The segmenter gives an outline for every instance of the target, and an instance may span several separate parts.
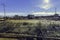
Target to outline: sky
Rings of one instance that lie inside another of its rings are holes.
[[[6,15],[10,16],[17,15],[26,15],[30,14],[37,15],[53,15],[55,12],[55,7],[58,15],[60,12],[60,0],[0,0],[0,15],[4,15],[4,11],[2,3],[3,4],[4,2],[5,6]]]

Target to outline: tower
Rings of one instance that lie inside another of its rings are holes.
[[[0,4],[3,6],[4,17],[4,21],[6,19],[5,16],[6,18],[6,14],[5,7],[6,5],[4,3]]]
[[[59,15],[57,13],[57,8],[55,8],[55,15],[53,16],[58,17]]]

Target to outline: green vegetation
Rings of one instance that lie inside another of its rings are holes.
[[[16,40],[18,39],[7,38],[0,38],[0,40]]]
[[[0,23],[0,33],[8,33],[21,34],[34,35],[40,36],[38,35],[47,36],[59,36],[60,34],[60,30],[59,32],[60,28],[60,21],[47,20],[7,20],[5,21]]]

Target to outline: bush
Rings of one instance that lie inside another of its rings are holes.
[[[23,22],[23,25],[29,25],[29,23],[25,22]]]

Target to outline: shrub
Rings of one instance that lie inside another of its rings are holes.
[[[27,22],[23,22],[23,25],[29,25],[29,23]]]

